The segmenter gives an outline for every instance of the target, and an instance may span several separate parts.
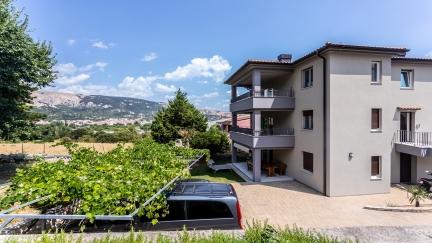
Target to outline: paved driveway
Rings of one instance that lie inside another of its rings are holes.
[[[401,226],[428,225],[432,226],[432,213],[414,213],[392,212],[375,211],[363,209],[364,205],[386,205],[386,203],[401,204],[408,204],[406,192],[395,187],[391,188],[391,193],[386,194],[355,196],[339,197],[326,197],[303,185],[297,182],[274,182],[270,183],[255,184],[253,183],[239,183],[233,184],[240,200],[244,221],[250,221],[253,219],[266,220],[273,225],[278,225],[282,227],[288,225],[295,225],[307,228],[322,228],[372,226]],[[432,203],[428,200],[428,204]]]

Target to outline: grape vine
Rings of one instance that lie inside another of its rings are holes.
[[[188,163],[191,159],[203,154],[208,157],[208,151],[185,148],[179,148],[163,144],[159,144],[149,139],[144,139],[127,148],[120,145],[112,151],[105,153],[100,153],[92,149],[69,146],[71,157],[70,161],[47,162],[42,160],[22,169],[17,170],[16,174],[11,180],[11,184],[5,196],[0,202],[0,206],[3,210],[17,203],[24,203],[48,195],[53,195],[50,199],[41,202],[38,207],[43,211],[56,206],[66,206],[75,205],[73,214],[84,214],[92,221],[95,215],[126,215],[139,208],[138,216],[144,215],[156,223],[157,219],[164,216],[168,210],[164,194],[144,208],[140,208],[140,204],[144,202],[170,181],[178,175],[189,177]]]

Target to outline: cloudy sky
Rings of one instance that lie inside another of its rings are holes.
[[[51,41],[58,60],[57,69],[59,76],[51,89],[66,92],[137,97],[158,101],[167,101],[178,88],[186,90],[191,100],[201,108],[228,109],[229,87],[223,84],[224,79],[250,58],[274,59],[279,53],[292,53],[295,58],[317,48],[327,41],[342,43],[407,47],[411,49],[410,56],[432,56],[432,1],[373,0],[351,1],[333,0],[329,1],[309,0],[304,1],[262,0],[193,0],[177,1],[159,0],[155,1],[73,0],[16,0],[16,6],[23,9],[30,17],[31,35],[37,39]]]

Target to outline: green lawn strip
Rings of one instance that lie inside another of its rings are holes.
[[[223,170],[216,172],[215,172],[209,168],[206,164],[202,163],[201,163],[197,165],[191,170],[191,178],[194,179],[203,179],[208,180],[214,182],[227,183],[244,182],[236,173],[231,170]]]

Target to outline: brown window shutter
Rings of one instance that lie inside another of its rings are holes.
[[[378,109],[372,109],[372,113],[371,128],[374,129],[379,129],[380,127],[380,110]]]
[[[379,163],[380,161],[380,157],[378,156],[372,156],[371,159],[371,176],[376,176],[380,174],[379,172],[380,170],[379,166],[380,167]]]
[[[303,153],[303,168],[308,171],[313,172],[313,155],[312,153],[304,152]]]

